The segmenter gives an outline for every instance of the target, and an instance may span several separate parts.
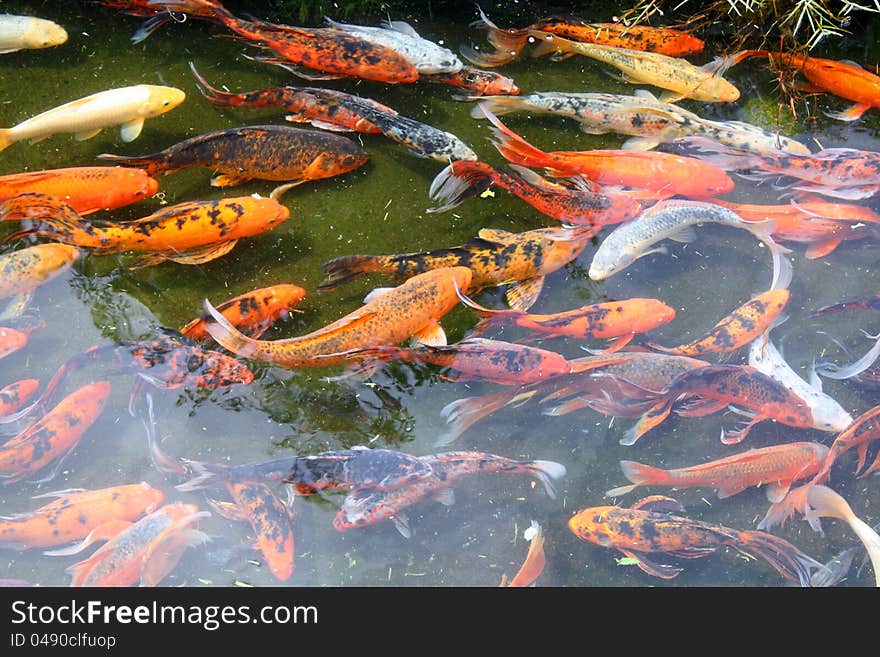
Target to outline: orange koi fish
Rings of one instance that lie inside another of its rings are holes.
[[[663,421],[670,413],[675,402],[681,399],[691,398],[690,403],[679,410],[678,414],[691,417],[711,414],[731,405],[744,409],[750,414],[751,418],[743,428],[732,432],[722,432],[721,441],[725,444],[741,443],[756,424],[765,420],[772,419],[786,425],[801,428],[812,428],[814,424],[809,405],[782,384],[750,366],[713,365],[688,371],[675,380],[666,390],[659,392],[660,400],[620,439],[620,444],[632,445],[649,430]]]
[[[79,255],[79,250],[74,246],[63,244],[42,244],[29,247],[0,256],[0,298],[2,298],[25,293],[53,279],[71,267]]]
[[[86,431],[95,421],[103,410],[111,390],[110,384],[104,380],[82,387],[62,400],[57,406],[36,422],[0,447],[0,475],[5,486],[17,482],[39,471],[53,462],[58,462],[59,467],[62,459],[73,450]]]
[[[533,35],[538,44],[532,53],[533,58],[549,54],[558,60],[577,54],[608,64],[619,71],[621,80],[634,84],[649,84],[667,90],[658,98],[664,102],[674,102],[686,98],[706,102],[733,102],[739,99],[740,93],[738,88],[722,77],[726,70],[746,57],[743,53],[718,58],[703,66],[696,66],[683,59],[652,52],[646,52],[613,46],[572,41],[547,32],[535,31]]]
[[[184,460],[186,470],[192,473],[193,477],[176,488],[181,491],[192,491],[229,483],[253,483],[282,482],[290,484],[294,493],[305,496],[324,491],[346,491],[356,488],[369,488],[375,490],[391,490],[419,481],[433,474],[430,464],[420,458],[396,450],[374,449],[362,446],[355,446],[350,449],[279,458],[261,462],[230,466],[196,461]]]
[[[235,503],[210,502],[222,516],[232,520],[248,520],[256,536],[255,546],[263,555],[274,576],[281,582],[290,578],[294,570],[295,550],[291,509],[279,500],[268,486],[264,484],[226,482],[226,487]]]
[[[771,220],[775,223],[773,237],[782,241],[791,241],[809,244],[804,255],[809,259],[815,259],[830,254],[843,241],[857,240],[869,237],[876,238],[879,230],[874,224],[880,223],[880,217],[868,207],[842,203],[832,203],[813,199],[796,201],[786,205],[764,205],[742,204],[716,200],[716,203],[732,210],[745,220],[755,222]]]
[[[364,347],[348,351],[344,356],[366,360],[354,373],[363,374],[372,372],[379,362],[398,360],[431,364],[444,368],[442,378],[452,381],[485,381],[506,385],[525,385],[571,373],[570,362],[559,354],[546,350],[502,341],[479,338],[472,338],[454,344],[436,346],[424,345],[408,348],[390,346]],[[601,367],[608,363],[600,361],[595,362],[594,367]],[[620,362],[610,357],[607,362]]]
[[[364,306],[327,326],[300,337],[271,341],[253,340],[238,331],[206,301],[206,311],[214,318],[206,326],[207,330],[220,345],[239,356],[276,363],[289,368],[335,366],[349,361],[339,353],[360,347],[401,343],[413,336],[428,344],[446,344],[446,338],[438,321],[458,303],[455,288],[467,289],[471,282],[471,270],[465,267],[441,267],[414,276],[396,288],[376,290],[367,297]]]
[[[823,112],[829,117],[843,121],[854,121],[860,118],[864,112],[871,108],[880,108],[880,76],[869,72],[854,62],[832,60],[791,53],[771,52],[764,50],[753,50],[748,52],[750,56],[767,57],[776,66],[784,68],[796,68],[810,83],[802,88],[806,91],[817,92],[827,92],[856,103],[843,112]]]
[[[452,73],[445,73],[425,74],[421,75],[421,80],[449,85],[466,89],[476,95],[516,95],[520,93],[519,88],[512,79],[493,71],[489,71],[469,66],[463,66],[459,71]]]
[[[48,238],[89,249],[98,256],[131,250],[148,251],[133,267],[146,266],[169,260],[183,264],[202,264],[228,253],[240,238],[252,236],[274,228],[289,217],[289,209],[274,199],[248,196],[203,201],[183,202],[163,209],[146,217],[131,221],[85,221],[68,205],[42,194],[25,194],[0,203],[0,218],[8,220],[34,219],[33,225],[6,237],[11,240],[30,235]]]
[[[611,489],[605,493],[606,497],[616,497],[630,492],[639,486],[669,486],[679,489],[704,486],[716,488],[720,500],[732,496],[752,486],[766,486],[766,496],[772,502],[780,501],[787,494],[791,484],[799,479],[809,477],[817,472],[828,451],[826,446],[813,442],[795,442],[752,450],[700,465],[666,470],[626,460],[620,462],[624,475],[632,484]]]
[[[531,144],[505,126],[486,106],[481,105],[482,111],[492,124],[491,131],[496,139],[492,143],[509,162],[529,167],[544,168],[552,176],[571,176],[582,175],[601,185],[616,185],[657,192],[652,196],[659,199],[678,195],[694,198],[704,198],[729,192],[734,188],[734,181],[720,168],[695,158],[653,151],[621,150],[564,151],[544,152]]]
[[[481,194],[494,184],[513,194],[547,216],[570,225],[591,226],[597,231],[603,226],[627,221],[638,215],[642,209],[641,203],[624,196],[598,193],[585,189],[572,188],[548,181],[525,167],[510,165],[517,175],[500,172],[481,162],[459,160],[450,164],[435,177],[429,189],[429,197],[442,205],[426,210],[430,213],[443,212],[458,206],[467,199]]]
[[[503,473],[528,475],[537,479],[543,484],[548,495],[552,498],[556,497],[553,481],[566,475],[566,468],[558,462],[537,460],[517,461],[492,454],[477,452],[448,452],[420,457],[431,465],[433,474],[418,482],[389,491],[381,491],[369,488],[356,488],[347,495],[333,522],[334,528],[340,531],[367,526],[389,519],[406,539],[411,536],[408,520],[403,510],[429,496],[446,506],[454,503],[454,494],[450,486],[464,476],[483,473]]]
[[[343,136],[285,126],[265,125],[240,127],[207,133],[185,140],[157,153],[140,157],[131,157],[103,154],[97,157],[126,166],[139,167],[153,175],[160,173],[166,174],[192,166],[209,168],[217,174],[211,179],[211,186],[222,187],[237,185],[252,179],[294,182],[277,188],[272,197],[277,198],[283,190],[306,181],[328,178],[349,172],[365,164],[369,154],[354,142]]]
[[[411,83],[419,80],[419,72],[407,58],[390,48],[369,42],[340,30],[325,28],[306,28],[275,24],[257,19],[247,20],[236,18],[217,0],[151,0],[145,4],[149,8],[165,9],[220,23],[236,34],[240,40],[274,51],[288,62],[326,73],[316,79],[332,79],[336,77],[351,77],[388,83]],[[147,23],[134,37],[140,41],[165,20]]]
[[[18,351],[26,345],[29,339],[28,334],[11,328],[0,327],[0,359],[1,359]]]
[[[481,53],[470,47],[465,47],[462,54],[470,61],[480,66],[490,67],[502,65],[515,59],[529,41],[542,33],[548,33],[574,41],[614,46],[678,57],[701,52],[704,46],[703,41],[687,33],[672,28],[637,25],[628,26],[621,23],[589,23],[575,17],[565,16],[554,16],[543,19],[525,28],[519,29],[503,29],[491,22],[482,10],[478,8],[481,18],[470,25],[487,30],[489,42],[497,49],[495,53]]]
[[[508,582],[505,575],[502,575],[501,587],[528,587],[538,578],[543,571],[545,565],[544,542],[543,532],[539,524],[533,520],[523,536],[531,543],[524,563],[515,576]]]
[[[584,508],[569,519],[568,526],[574,535],[584,540],[601,546],[614,548],[636,561],[641,570],[655,577],[670,579],[678,575],[683,569],[667,564],[658,564],[647,558],[650,553],[664,553],[683,558],[699,558],[712,553],[722,546],[729,546],[747,555],[751,553],[759,555],[784,577],[806,587],[810,585],[811,571],[824,567],[785,540],[760,531],[742,531],[670,514],[665,511],[685,512],[683,506],[671,497],[654,496],[643,499],[628,509],[612,506]]]
[[[0,201],[25,193],[35,192],[55,197],[73,207],[81,216],[100,210],[110,210],[125,206],[153,196],[158,190],[158,182],[144,170],[120,167],[74,167],[21,173],[0,176]]]
[[[151,513],[117,534],[88,558],[75,564],[66,570],[72,574],[71,587],[91,587],[154,586],[158,585],[177,564],[187,547],[198,545],[211,540],[204,532],[191,528],[193,524],[211,513],[199,511],[197,505],[176,503],[166,505]]]
[[[144,514],[152,512],[162,504],[164,497],[163,492],[144,482],[137,484],[117,486],[90,491],[79,489],[74,489],[41,495],[36,498],[53,497],[57,499],[33,511],[0,517],[0,546],[16,549],[53,547],[84,539],[93,531],[109,523],[119,521],[132,521]]]
[[[505,296],[511,307],[526,310],[534,304],[542,289],[545,276],[555,271],[574,259],[583,251],[595,231],[590,227],[548,228],[516,233],[498,229],[481,229],[476,238],[464,245],[426,252],[391,255],[354,255],[338,257],[325,263],[321,268],[326,277],[318,286],[318,291],[329,291],[366,273],[380,273],[400,279],[440,267],[465,266],[472,270],[471,291],[475,293],[487,287],[510,284]]]
[[[281,284],[256,290],[237,296],[219,305],[215,308],[237,329],[249,337],[257,339],[279,319],[289,312],[293,311],[306,294],[304,288],[291,284]],[[180,329],[180,333],[197,342],[201,342],[211,339],[205,328],[205,320],[196,318]]]
[[[792,489],[785,498],[773,504],[759,525],[759,528],[769,528],[782,523],[797,511],[807,514],[810,489],[827,481],[832,467],[836,462],[839,456],[850,449],[857,448],[858,461],[855,472],[864,475],[879,468],[880,458],[866,472],[862,472],[866,462],[868,445],[880,437],[880,404],[857,417],[851,425],[836,437],[818,471],[810,481],[797,488]],[[809,519],[811,524],[816,530],[820,531],[819,523]]]
[[[24,379],[6,386],[0,390],[0,417],[12,414],[24,407],[33,396],[39,388],[39,381],[35,379]]]
[[[767,291],[751,299],[720,321],[703,337],[677,347],[665,347],[651,342],[649,346],[657,350],[673,354],[698,357],[708,353],[724,353],[733,351],[751,342],[769,328],[780,315],[788,301],[790,295],[788,290],[783,288]]]
[[[481,319],[472,330],[473,335],[481,334],[490,329],[502,329],[509,326],[516,326],[534,333],[543,338],[569,337],[583,339],[617,339],[609,351],[616,351],[627,345],[636,334],[647,332],[674,319],[676,311],[659,300],[637,298],[586,305],[574,310],[550,314],[532,314],[516,309],[493,310],[484,307],[463,294],[458,297],[467,306],[476,312]]]
[[[227,93],[212,87],[196,70],[191,61],[190,68],[197,81],[197,85],[203,96],[216,107],[224,108],[235,107],[279,107],[289,113],[285,118],[289,121],[308,123],[316,127],[334,131],[347,130],[368,134],[380,134],[381,130],[352,108],[340,102],[339,95],[350,95],[315,87],[296,87],[290,86],[266,88],[237,94]],[[380,110],[393,114],[398,113],[389,107],[368,99],[360,99],[374,104]]]

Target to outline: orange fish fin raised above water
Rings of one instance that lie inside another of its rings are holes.
[[[822,112],[827,116],[834,119],[842,121],[850,122],[858,120],[863,114],[866,111],[872,107],[871,105],[862,103],[856,103],[849,108],[841,112]]]
[[[444,346],[448,344],[445,332],[439,322],[432,320],[428,325],[421,329],[412,336],[413,340],[418,343],[429,346]]]
[[[506,291],[505,296],[510,307],[514,309],[526,311],[536,302],[543,288],[544,276],[540,276],[513,283]]]

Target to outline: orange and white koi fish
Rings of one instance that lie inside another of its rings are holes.
[[[8,14],[0,14],[0,54],[15,52],[24,49],[39,49],[57,46],[66,43],[68,36],[66,30],[55,22],[37,17]]]
[[[205,326],[209,334],[223,347],[242,357],[272,362],[289,368],[333,366],[350,362],[341,352],[360,347],[398,344],[414,336],[427,344],[446,344],[446,338],[438,321],[458,303],[456,288],[466,290],[471,284],[472,271],[465,267],[441,267],[413,276],[398,287],[375,290],[365,300],[364,306],[327,326],[300,337],[270,341],[254,340],[237,331],[206,299],[205,310],[214,319]]]
[[[827,446],[812,442],[796,442],[752,450],[699,465],[672,469],[660,469],[626,459],[620,462],[624,475],[633,484],[610,489],[605,493],[606,497],[616,497],[630,492],[639,486],[668,486],[678,489],[693,487],[716,487],[719,499],[727,498],[753,486],[766,486],[766,496],[772,502],[779,501],[786,495],[793,482],[813,475],[819,468],[828,450]]]
[[[0,177],[0,201],[20,194],[36,192],[56,197],[72,207],[82,216],[99,210],[112,210],[153,196],[158,190],[158,182],[142,169],[118,167],[73,167],[12,174]]]
[[[104,380],[82,387],[62,400],[58,405],[33,424],[0,447],[0,476],[5,486],[22,480],[54,462],[58,463],[74,449],[90,426],[95,422],[103,410],[111,390],[110,384]]]
[[[0,546],[8,548],[21,549],[53,547],[85,539],[91,532],[109,523],[119,521],[133,521],[145,513],[150,513],[160,506],[164,498],[163,492],[144,482],[137,484],[116,486],[94,490],[73,489],[44,494],[36,498],[53,497],[57,499],[35,510],[0,518]]]
[[[59,133],[73,133],[77,140],[86,140],[96,135],[104,128],[121,125],[121,137],[124,142],[132,142],[141,133],[145,119],[159,116],[173,109],[184,101],[185,93],[177,88],[153,85],[138,85],[103,91],[65,104],[42,113],[8,129],[0,129],[0,151],[14,143],[26,139],[35,143]]]
[[[421,80],[463,88],[476,95],[518,95],[520,91],[514,80],[498,73],[469,66],[463,66],[460,70],[454,73],[442,73],[420,76]]]
[[[674,578],[683,570],[679,567],[654,562],[647,556],[652,553],[665,553],[684,558],[699,558],[714,552],[724,545],[746,554],[754,553],[760,556],[784,577],[805,587],[810,586],[811,570],[824,567],[785,540],[760,531],[743,531],[671,514],[667,511],[684,512],[682,505],[670,497],[653,496],[643,499],[628,509],[614,506],[605,506],[582,509],[569,519],[568,526],[574,535],[586,541],[605,547],[614,548],[636,561],[639,568],[650,575],[664,579]]]
[[[762,293],[754,297],[717,323],[705,336],[688,343],[675,347],[666,347],[652,343],[648,346],[666,353],[696,357],[711,353],[724,353],[734,351],[754,340],[774,323],[782,312],[789,299],[789,291],[785,289],[777,289]]]
[[[542,528],[536,521],[532,520],[529,528],[525,530],[524,537],[530,544],[525,561],[514,577],[507,581],[506,575],[502,575],[501,587],[528,587],[538,578],[543,571],[546,560],[544,549],[544,540]]]
[[[73,565],[68,570],[72,575],[71,587],[101,587],[156,586],[174,569],[187,547],[199,545],[210,540],[206,533],[191,527],[200,520],[211,515],[192,504],[175,503],[165,505],[118,533],[88,558]]]
[[[257,339],[279,319],[294,310],[307,293],[303,288],[292,284],[280,284],[273,286],[257,289],[238,296],[218,305],[216,309],[238,330],[249,337]],[[211,339],[205,327],[206,321],[202,318],[196,318],[180,329],[180,333],[195,341],[200,342]]]

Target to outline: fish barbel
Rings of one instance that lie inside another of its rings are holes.
[[[650,253],[666,251],[664,247],[650,248],[659,241],[669,238],[677,241],[688,242],[696,238],[692,227],[706,223],[717,223],[747,230],[766,245],[771,251],[773,262],[773,274],[770,290],[787,287],[791,279],[792,271],[791,263],[783,256],[790,251],[776,243],[771,236],[776,224],[772,222],[747,222],[732,211],[719,205],[695,201],[660,201],[631,221],[618,227],[604,240],[595,253],[588,273],[592,280],[603,280],[627,267],[640,258]]]

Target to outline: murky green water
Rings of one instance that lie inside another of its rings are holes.
[[[319,497],[295,500],[296,569],[288,584],[298,586],[493,586],[517,570],[528,548],[521,533],[533,518],[545,528],[547,564],[538,584],[552,586],[778,586],[784,582],[764,561],[747,561],[732,549],[685,562],[680,577],[667,583],[615,562],[616,552],[579,541],[566,528],[566,519],[579,508],[604,504],[603,490],[625,483],[617,461],[624,458],[666,467],[696,464],[732,453],[718,441],[720,428],[737,422],[733,415],[672,419],[631,448],[617,443],[629,422],[585,411],[554,419],[527,405],[498,413],[467,431],[452,448],[559,461],[569,469],[555,501],[525,478],[503,475],[467,478],[456,486],[456,504],[448,508],[427,500],[409,509],[413,538],[403,539],[389,522],[340,534],[331,527],[336,505]],[[299,186],[284,198],[292,217],[273,232],[241,241],[229,255],[198,267],[170,263],[129,272],[129,256],[86,257],[68,274],[38,289],[35,304],[48,326],[24,350],[0,362],[0,386],[27,376],[46,381],[65,359],[93,345],[148,336],[159,325],[177,329],[199,313],[203,298],[216,303],[255,288],[290,281],[309,291],[299,313],[265,335],[273,339],[310,332],[356,309],[367,291],[388,281],[368,277],[326,295],[315,292],[323,262],[342,254],[410,252],[464,243],[485,227],[519,231],[554,224],[502,190],[441,215],[426,215],[428,187],[441,165],[412,157],[399,145],[373,135],[356,137],[371,154],[368,166],[342,177]],[[11,126],[50,107],[106,89],[142,83],[170,84],[188,92],[187,102],[167,115],[148,121],[139,139],[124,145],[114,129],[82,143],[61,135],[35,145],[17,144],[0,154],[0,173],[96,164],[97,153],[147,154],[204,131],[282,121],[280,110],[217,110],[199,95],[187,65],[190,60],[213,85],[239,91],[299,82],[281,70],[242,59],[249,46],[215,36],[223,31],[194,21],[166,27],[139,46],[128,41],[138,21],[86,3],[5,2],[2,11],[39,14],[63,24],[71,36],[63,47],[0,56],[0,126]],[[154,392],[163,448],[171,456],[235,464],[364,444],[389,447],[420,455],[435,452],[434,439],[446,428],[439,409],[454,399],[494,391],[493,385],[444,382],[431,367],[400,365],[384,369],[367,385],[354,379],[327,384],[321,370],[291,371],[250,362],[258,378],[253,385],[220,391]],[[666,345],[693,339],[768,283],[770,259],[748,234],[709,225],[692,246],[672,245],[675,258],[651,255],[601,285],[585,276],[594,248],[589,246],[576,262],[549,277],[534,312],[554,312],[608,299],[653,295],[676,308],[678,319],[651,335]],[[794,244],[791,320],[773,336],[801,373],[828,343],[816,330],[829,330],[863,353],[870,345],[858,328],[876,333],[879,319],[868,310],[839,315],[821,324],[805,319],[811,310],[836,301],[878,292],[876,244],[845,243],[830,256],[810,262]],[[204,494],[180,494],[150,463],[143,426],[126,412],[131,380],[114,376],[112,400],[53,482],[15,484],[0,491],[2,514],[36,508],[32,495],[70,487],[95,488],[144,480],[166,491],[166,500],[207,505]],[[254,549],[249,526],[214,515],[200,525],[214,540],[188,552],[163,584],[192,586],[277,583]],[[455,133],[495,167],[504,162],[488,141],[485,123],[469,118],[470,105],[451,100],[453,89],[429,84],[394,87],[338,80],[326,85],[377,99],[406,115]],[[573,58],[561,63],[524,58],[502,68],[525,92],[550,90],[632,92],[589,61]],[[743,102],[723,106],[682,104],[710,118],[746,120],[771,127],[777,93],[764,66],[747,62],[726,76],[743,90]],[[879,150],[880,113],[872,109],[856,124],[834,123],[803,103],[789,133],[805,142]],[[763,491],[752,489],[722,501],[704,488],[675,493],[691,516],[741,529],[753,528],[768,507]],[[254,182],[223,192],[209,186],[210,171],[191,168],[160,179],[162,196],[113,213],[118,219],[145,216],[166,203],[270,191],[273,183]],[[546,151],[617,147],[623,138],[586,136],[564,119],[514,114],[505,123]],[[66,569],[76,558],[47,558],[34,551],[3,553],[0,578],[21,578],[47,585],[67,585]],[[828,520],[824,537],[796,519],[775,532],[823,562],[855,541],[847,526]],[[831,482],[871,526],[880,520],[878,479],[852,480],[853,458],[846,458]],[[422,34],[455,48],[482,35],[465,27],[471,16],[452,22],[413,21]],[[758,447],[790,440],[832,440],[828,435],[764,422],[741,447]],[[877,398],[847,382],[828,381],[825,389],[855,415],[874,406]],[[729,201],[777,203],[771,187],[740,181]],[[476,320],[461,306],[442,321],[451,341],[459,339]],[[105,370],[87,368],[77,374],[67,389],[98,379]],[[574,341],[543,343],[571,358],[583,354]],[[874,580],[868,567],[844,584],[869,585]],[[846,102],[822,95],[817,106],[842,109]],[[479,297],[487,305],[502,303],[497,289]],[[846,56],[861,61],[865,54],[857,44]],[[628,505],[641,497],[636,491],[621,502]]]

